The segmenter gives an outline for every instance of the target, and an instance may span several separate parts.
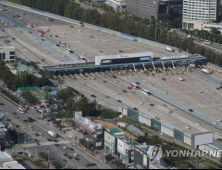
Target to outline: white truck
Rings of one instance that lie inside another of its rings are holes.
[[[201,71],[207,74],[210,74],[210,71],[204,68],[201,70]]]
[[[53,131],[48,131],[48,135],[52,137],[52,138],[56,138],[57,136],[57,134]]]
[[[172,52],[174,52],[174,49],[170,47],[165,47],[165,50]]]

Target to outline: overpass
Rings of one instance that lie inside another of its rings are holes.
[[[198,55],[193,55],[188,58],[178,59],[173,59],[159,60],[147,62],[129,63],[117,64],[99,65],[95,65],[95,63],[90,63],[75,65],[65,66],[55,66],[57,65],[51,66],[38,66],[42,69],[46,70],[50,72],[54,72],[73,71],[90,69],[109,69],[114,68],[129,67],[133,67],[135,71],[136,70],[136,66],[143,67],[144,70],[146,70],[146,65],[151,65],[154,70],[156,69],[155,65],[161,65],[165,70],[165,66],[164,63],[171,64],[174,68],[176,64],[186,62],[192,62],[204,60],[206,59],[205,57]]]

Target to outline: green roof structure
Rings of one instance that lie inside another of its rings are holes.
[[[118,129],[116,128],[109,128],[111,129],[106,129],[106,130],[109,134],[113,136],[116,135],[125,134]]]

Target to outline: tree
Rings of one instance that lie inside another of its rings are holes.
[[[37,101],[36,97],[32,95],[29,91],[24,91],[22,94],[22,95],[26,101],[27,101],[31,104],[35,104]]]
[[[222,155],[219,160],[219,163],[222,168]]]
[[[66,106],[65,104],[66,108],[66,110],[69,111],[73,111],[74,109],[74,101],[72,96],[69,96],[69,97],[66,102]]]
[[[63,166],[61,162],[53,162],[53,164],[56,170],[57,169],[62,169]]]
[[[39,152],[39,155],[41,158],[42,159],[45,161],[48,161],[48,154],[44,152]]]

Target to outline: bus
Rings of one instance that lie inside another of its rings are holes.
[[[204,43],[208,44],[212,44],[213,43],[209,40],[204,40]]]
[[[140,88],[137,86],[139,85],[137,85],[133,83],[131,83],[131,88],[136,89]]]
[[[152,93],[147,90],[146,89],[142,89],[142,93],[146,95],[152,95],[150,94]]]
[[[18,106],[17,111],[24,114],[25,113],[25,109],[22,109],[20,106],[19,108]]]

